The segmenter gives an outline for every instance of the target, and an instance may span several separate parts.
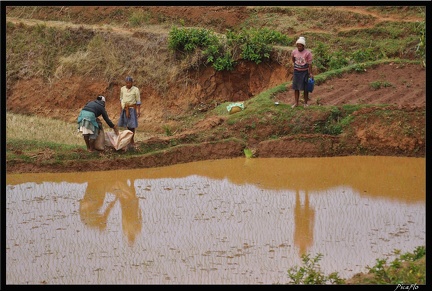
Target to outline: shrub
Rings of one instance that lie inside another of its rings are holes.
[[[193,53],[198,49],[202,50],[208,64],[212,64],[213,68],[218,71],[227,70],[233,70],[236,64],[237,57],[252,61],[258,64],[264,59],[269,58],[274,44],[286,44],[291,41],[288,37],[279,32],[267,29],[242,29],[238,34],[232,31],[228,31],[225,37],[219,37],[215,34],[205,29],[190,29],[173,27],[170,32],[168,46],[172,50],[177,50],[187,54]]]
[[[302,259],[304,266],[300,267],[297,266],[289,269],[288,271],[288,275],[291,280],[289,283],[294,284],[323,285],[324,284],[344,284],[344,280],[340,278],[337,272],[332,273],[328,276],[323,274],[321,271],[318,262],[322,259],[323,255],[319,253],[313,258],[308,254],[302,255]]]
[[[319,41],[316,43],[316,47],[313,50],[313,57],[314,55],[313,65],[320,71],[318,72],[323,72],[328,70],[331,57],[329,50],[330,46]]]

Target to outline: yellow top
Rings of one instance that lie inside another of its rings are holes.
[[[120,90],[120,98],[122,109],[126,108],[125,107],[125,104],[132,105],[136,104],[139,105],[141,104],[140,93],[139,89],[135,86],[132,86],[129,90],[126,86],[122,86]]]

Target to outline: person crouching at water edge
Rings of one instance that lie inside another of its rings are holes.
[[[133,85],[133,78],[129,76],[125,79],[126,85],[120,88],[120,95],[121,111],[120,118],[118,124],[119,127],[125,127],[133,133],[130,143],[133,148],[134,144],[134,140],[135,130],[138,126],[138,118],[140,115],[140,108],[141,102],[139,89]]]
[[[78,122],[78,129],[82,134],[89,152],[95,151],[95,142],[97,137],[99,133],[99,126],[97,118],[101,115],[110,128],[113,128],[116,135],[120,134],[119,133],[117,126],[109,119],[108,114],[105,108],[105,96],[97,96],[96,100],[90,101],[83,107],[79,114],[77,122]]]

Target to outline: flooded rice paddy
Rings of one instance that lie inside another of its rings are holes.
[[[394,259],[394,249],[411,252],[418,246],[426,244],[425,189],[425,158],[375,157],[338,157],[334,158],[317,158],[233,159],[197,162],[166,167],[134,170],[66,173],[12,174],[6,177],[6,284],[283,284],[289,282],[287,269],[302,265],[302,254],[323,255],[320,264],[323,273],[337,272],[341,278],[348,278],[359,272],[367,272],[366,266],[374,266],[377,259]]]

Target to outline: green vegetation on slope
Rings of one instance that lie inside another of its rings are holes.
[[[396,58],[425,61],[426,49],[425,21],[419,22],[403,22],[403,15],[421,17],[425,18],[425,7],[387,7],[384,11],[400,17],[401,21],[379,21],[373,16],[335,8],[319,7],[250,7],[250,17],[237,27],[221,32],[216,27],[194,28],[186,28],[184,19],[171,19],[136,9],[128,9],[118,10],[109,21],[113,23],[121,23],[122,19],[135,29],[140,37],[132,38],[126,34],[105,32],[83,27],[76,28],[55,28],[42,24],[31,26],[7,22],[6,41],[7,68],[6,73],[7,86],[11,85],[15,80],[42,77],[47,81],[64,78],[76,74],[101,78],[111,82],[121,75],[128,74],[134,75],[140,84],[150,85],[162,95],[166,92],[172,82],[192,82],[186,79],[183,72],[207,62],[212,64],[216,70],[228,70],[233,68],[239,59],[248,59],[257,63],[266,58],[279,58],[283,51],[292,49],[289,45],[300,35],[305,36],[308,41],[308,46],[315,54],[315,60],[319,73],[341,68],[347,65],[357,65],[365,61]],[[39,7],[14,7],[7,15],[29,18],[43,8]],[[69,15],[63,19],[55,11],[56,7],[45,7],[54,11],[48,15],[54,20],[74,21],[79,23],[80,15]],[[148,32],[152,29],[151,21],[159,23],[171,28],[171,32]],[[174,55],[171,49],[178,48],[180,43],[187,54]],[[197,32],[193,35],[185,34],[186,31]],[[196,51],[201,45],[205,45],[201,51]],[[133,68],[127,73],[125,68]],[[369,7],[375,11],[379,8]],[[223,38],[227,42],[219,42]],[[286,33],[287,28],[292,32]]]

